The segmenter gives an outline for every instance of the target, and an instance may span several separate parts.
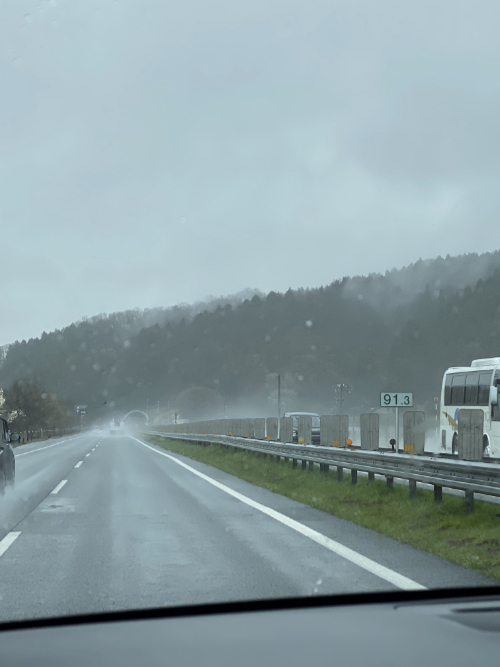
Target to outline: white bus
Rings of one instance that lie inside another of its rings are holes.
[[[473,360],[470,367],[452,367],[446,371],[443,379],[441,397],[441,442],[442,450],[456,454],[458,447],[458,411],[462,408],[483,410],[484,414],[483,456],[500,457],[500,415],[498,401],[498,387],[500,383],[500,357],[494,358]]]

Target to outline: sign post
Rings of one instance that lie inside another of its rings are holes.
[[[395,449],[396,453],[399,453],[399,407],[413,407],[413,393],[400,393],[382,392],[380,396],[380,403],[381,407],[394,407],[396,411],[396,436],[395,438],[396,442]]]

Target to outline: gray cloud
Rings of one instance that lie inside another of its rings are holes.
[[[493,249],[498,222],[498,113],[500,96],[496,82],[500,52],[496,31],[500,10],[496,2],[423,2],[411,7],[399,2],[204,1],[94,2],[22,0],[0,6],[2,104],[0,108],[0,215],[4,261],[0,302],[3,322],[0,343],[35,335],[84,316],[138,306],[169,305],[253,287],[265,290],[324,284],[344,275],[382,271],[422,257]]]

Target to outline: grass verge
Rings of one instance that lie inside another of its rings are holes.
[[[349,474],[345,475],[342,483],[337,482],[335,471],[325,474],[316,469],[312,472],[293,469],[291,462],[271,462],[269,458],[258,458],[253,454],[213,444],[205,447],[181,441],[174,441],[147,435],[146,440],[167,450],[210,465],[254,484],[373,530],[482,574],[500,579],[500,506],[475,500],[475,513],[466,515],[463,498],[445,495],[442,504],[434,503],[432,491],[418,489],[416,500],[409,501],[407,486],[395,485],[391,491],[383,481],[368,482],[366,478],[358,476],[358,483],[353,487]]]

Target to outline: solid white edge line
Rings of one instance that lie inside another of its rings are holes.
[[[83,463],[83,460],[79,461],[74,467],[75,469],[80,467]]]
[[[82,436],[75,436],[77,437],[67,439],[42,447],[32,450],[28,452],[24,452],[17,454],[15,454],[16,458],[37,452],[38,451],[45,450],[45,449],[60,445],[64,443],[75,439]]]
[[[152,451],[169,459],[233,497],[276,520],[358,566],[401,589],[406,590],[425,590],[426,587],[368,558],[332,539],[296,521],[281,513],[251,499],[244,495],[230,488],[195,469],[173,456],[157,449],[131,436],[131,438]]]
[[[2,556],[13,543],[21,533],[21,530],[16,532],[9,532],[0,542],[0,556]]]
[[[67,482],[67,480],[63,480],[52,490],[51,495],[54,495],[58,493],[64,486]]]

